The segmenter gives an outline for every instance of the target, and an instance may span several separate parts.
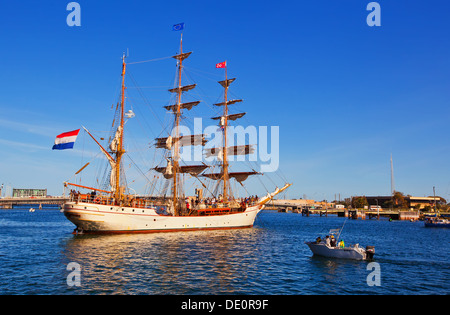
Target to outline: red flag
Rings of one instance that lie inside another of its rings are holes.
[[[216,64],[216,68],[226,68],[226,61]]]

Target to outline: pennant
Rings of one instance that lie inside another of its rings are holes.
[[[52,150],[56,150],[73,149],[74,144],[77,138],[77,137],[80,130],[80,129],[76,130],[64,133],[61,134],[56,137],[54,145],[52,149]]]
[[[177,24],[173,25],[173,26],[172,30],[175,31],[180,31],[184,29],[184,23],[181,23]]]
[[[216,64],[216,68],[226,68],[226,61]]]

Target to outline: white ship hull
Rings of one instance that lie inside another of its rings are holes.
[[[252,227],[258,213],[262,210],[264,206],[260,204],[249,207],[243,212],[218,215],[196,216],[177,216],[159,215],[154,209],[125,207],[77,202],[68,202],[64,204],[64,215],[73,223],[77,226],[77,230],[88,233],[141,233],[164,232],[203,230],[224,229],[245,228]]]

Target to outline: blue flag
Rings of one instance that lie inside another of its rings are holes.
[[[179,31],[184,29],[184,23],[178,23],[180,24],[173,25],[173,26],[172,30],[175,31]]]

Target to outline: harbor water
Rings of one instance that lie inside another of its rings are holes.
[[[342,235],[346,245],[358,243],[362,246],[375,245],[378,283],[370,282],[372,269],[368,262],[313,257],[305,241],[313,240],[330,229],[340,228],[346,219],[332,216],[326,218],[317,216],[303,217],[299,214],[264,211],[260,213],[253,228],[237,230],[184,232],[172,233],[116,235],[71,235],[74,227],[58,210],[36,210],[33,214],[26,209],[0,210],[0,294],[141,294],[278,295],[317,294],[448,294],[450,290],[450,229],[423,228],[423,222],[376,220],[347,220]],[[79,267],[79,283],[74,284],[67,280],[72,276],[71,262]]]

